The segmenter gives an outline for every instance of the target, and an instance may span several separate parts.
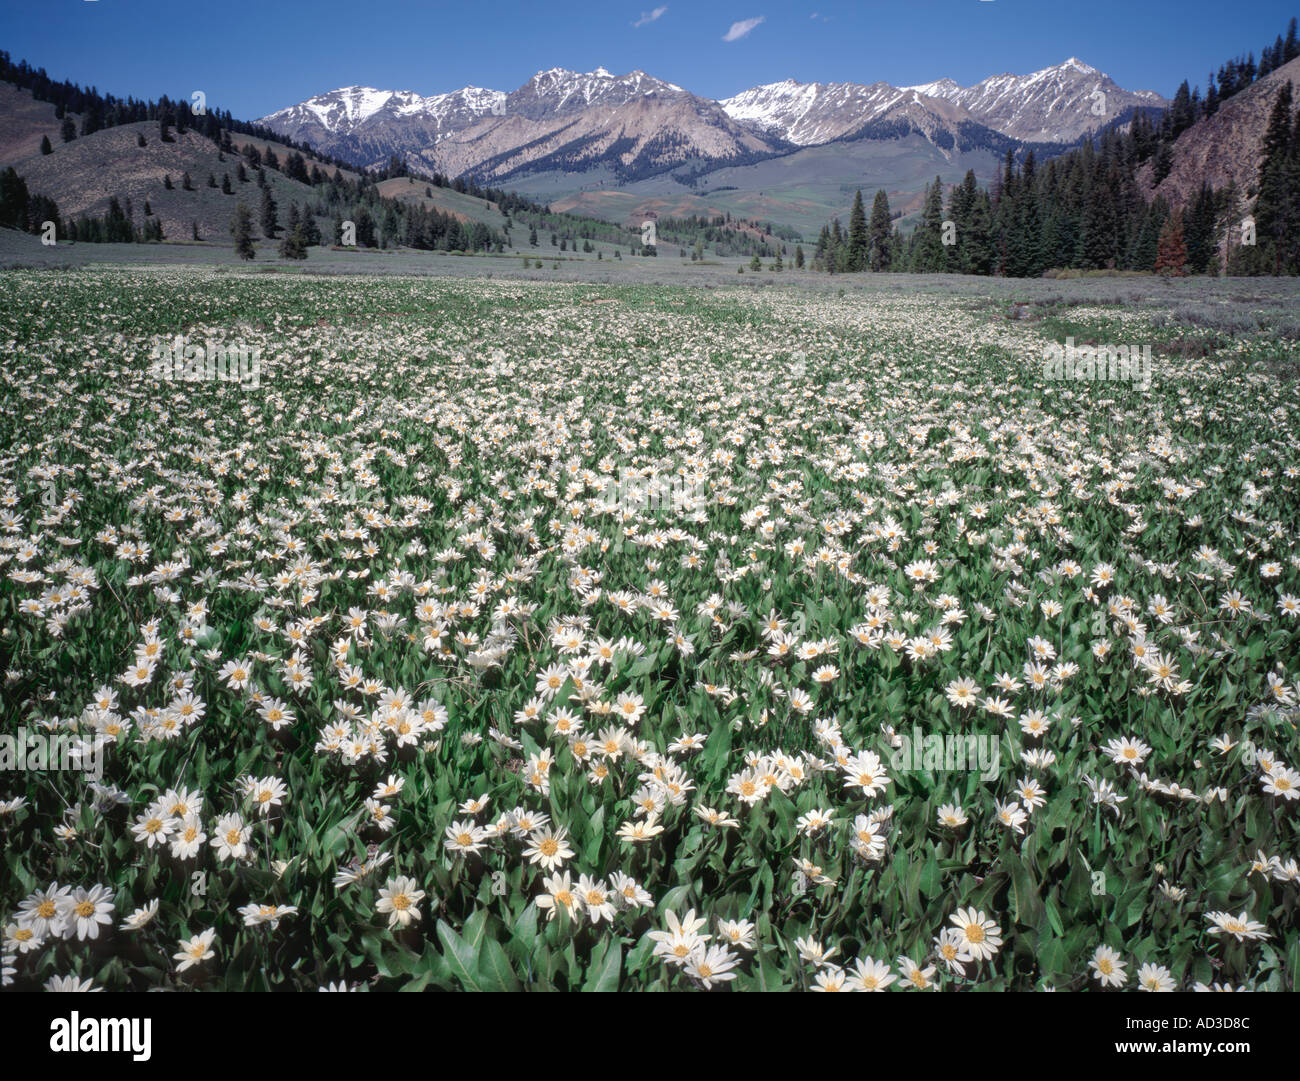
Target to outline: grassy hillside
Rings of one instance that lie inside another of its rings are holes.
[[[61,143],[60,122],[55,115],[55,106],[47,102],[36,101],[29,92],[4,82],[0,82],[0,167],[11,165],[39,153],[42,137],[46,135],[55,146]]]
[[[417,178],[396,177],[379,183],[376,188],[382,197],[416,202],[427,208],[453,215],[464,223],[480,222],[495,229],[502,228],[503,216],[496,204],[447,188],[437,187]]]
[[[143,223],[145,202],[162,222],[165,241],[192,241],[192,223],[197,223],[202,239],[228,244],[234,208],[241,201],[250,206],[256,222],[262,199],[252,169],[246,182],[238,181],[239,153],[250,144],[263,154],[271,148],[282,162],[292,151],[280,144],[239,134],[231,135],[235,153],[222,153],[212,141],[192,131],[172,135],[174,142],[161,142],[157,122],[147,121],[104,129],[63,143],[53,105],[34,100],[28,92],[0,82],[0,166],[12,165],[25,181],[30,192],[55,198],[62,218],[104,215],[112,197],[131,202],[135,222]],[[266,175],[283,223],[290,201],[303,205],[314,197],[310,187],[269,168]],[[46,156],[39,152],[43,135],[49,135],[54,152]],[[229,174],[233,191],[228,196],[219,189],[224,175]],[[188,171],[195,190],[184,191],[181,180]],[[164,177],[170,176],[174,190],[164,187]],[[343,170],[343,176],[355,180],[358,174]],[[219,186],[208,187],[209,175]],[[321,166],[333,176],[334,166]],[[138,145],[143,134],[146,146]]]

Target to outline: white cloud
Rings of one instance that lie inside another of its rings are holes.
[[[667,12],[668,8],[664,5],[656,8],[649,12],[642,12],[640,18],[632,24],[635,28],[639,28],[657,20]]]
[[[759,25],[765,21],[765,16],[754,17],[733,23],[728,32],[721,39],[726,42],[731,42],[743,38]]]

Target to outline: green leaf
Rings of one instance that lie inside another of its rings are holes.
[[[444,946],[444,956],[453,973],[467,991],[483,991],[479,981],[477,959],[473,949],[463,941],[445,921],[439,920],[437,926],[437,933]]]
[[[479,955],[479,967],[482,989],[489,992],[505,992],[522,990],[522,986],[501,944],[492,938],[486,938]]]
[[[582,991],[601,992],[617,992],[619,985],[622,960],[622,947],[616,940],[610,940],[602,958],[588,970],[587,978],[582,987]]]
[[[769,955],[764,955],[759,961],[756,967],[755,978],[759,990],[777,992],[789,990],[789,986],[782,978],[781,969]]]

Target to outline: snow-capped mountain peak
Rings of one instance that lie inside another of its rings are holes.
[[[1075,57],[1070,57],[1060,66],[1074,69],[1086,75],[1094,75],[1099,74],[1098,70]]]
[[[1150,91],[1128,91],[1076,56],[1026,75],[997,74],[965,88],[949,77],[902,88],[887,83],[801,82],[792,78],[754,87],[722,101],[708,100],[638,69],[618,76],[602,66],[584,73],[560,67],[539,71],[511,93],[471,86],[435,95],[360,86],[345,86],[271,114],[262,121],[282,134],[362,162],[382,163],[393,153],[407,154],[457,176],[486,162],[500,176],[553,153],[558,161],[575,162],[574,154],[621,153],[626,145],[649,146],[663,164],[699,157],[777,153],[790,145],[809,146],[846,138],[896,138],[916,132],[944,147],[978,136],[977,128],[1016,140],[1067,143],[1136,107],[1160,106],[1164,99]]]
[[[600,66],[595,71],[583,73],[560,68],[539,72],[507,97],[507,112],[532,119],[570,113],[596,106],[617,106],[649,94],[685,94],[682,88],[658,79],[640,70],[617,76]]]
[[[1161,105],[1163,98],[1150,91],[1126,91],[1102,72],[1073,55],[1063,62],[1025,75],[1006,73],[992,76],[966,88],[946,78],[911,88],[962,107],[980,122],[1010,137],[1034,141],[1070,141],[1089,131],[1095,130],[1133,106]]]

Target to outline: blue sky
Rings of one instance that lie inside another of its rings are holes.
[[[210,102],[248,120],[338,86],[357,84],[432,94],[471,84],[511,91],[540,69],[563,67],[586,71],[602,66],[618,74],[638,68],[707,97],[725,97],[756,84],[780,80],[921,83],[947,75],[966,86],[992,73],[1026,73],[1077,55],[1130,89],[1152,89],[1169,96],[1183,77],[1204,85],[1206,73],[1228,58],[1269,43],[1300,8],[1300,0],[1252,0],[1245,4],[1188,0],[814,0],[806,3],[774,3],[767,0],[646,0],[548,5],[510,0],[475,2],[228,0],[208,4],[187,0],[0,0],[0,47],[52,74],[121,95],[186,97],[201,88]]]

